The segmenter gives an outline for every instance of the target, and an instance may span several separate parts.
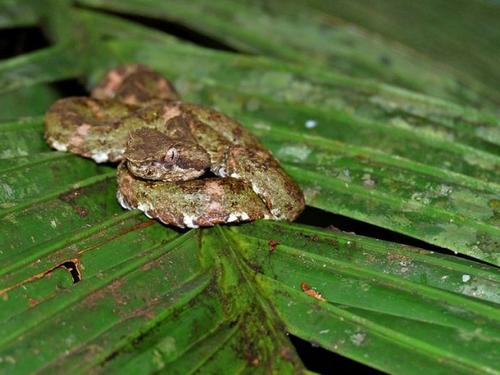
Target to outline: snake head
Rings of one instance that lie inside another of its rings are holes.
[[[210,166],[210,158],[206,151],[196,143],[192,141],[178,138],[173,138],[158,130],[150,128],[141,128],[130,133],[126,150],[124,155],[129,169],[135,176],[149,180],[174,181],[182,181],[194,179],[204,174],[206,169]]]

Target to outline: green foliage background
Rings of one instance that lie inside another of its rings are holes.
[[[52,43],[49,47],[0,62],[0,353],[0,372],[21,374],[81,372],[166,373],[307,372],[287,337],[287,332],[373,367],[393,373],[499,373],[499,240],[500,82],[499,5],[492,1],[351,2],[295,1],[192,1],[186,2],[139,0],[22,1],[0,0],[0,27],[41,26]],[[130,61],[146,64],[170,77],[186,100],[212,106],[237,118],[263,141],[304,189],[307,205],[374,224],[468,256],[461,258],[341,232],[288,223],[263,222],[178,232],[118,206],[115,197],[114,168],[48,149],[43,139],[43,112],[60,95],[50,83],[78,77],[90,88],[108,68]],[[227,44],[237,53],[204,48],[119,16],[116,12],[174,21]],[[303,291],[306,283],[324,298],[314,298]]]

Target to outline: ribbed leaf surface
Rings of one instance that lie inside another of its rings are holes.
[[[179,43],[158,33],[152,33],[148,43],[141,42],[147,29],[105,16],[84,12],[77,19],[111,39],[102,42],[109,54],[97,53],[91,67],[82,70],[90,70],[96,78],[103,69],[93,69],[101,56],[109,66],[126,61],[146,62],[172,78],[187,99],[212,106],[234,116],[259,134],[307,192],[308,204],[394,230],[461,253],[498,264],[498,241],[500,237],[498,209],[499,175],[499,121],[493,116],[448,103],[381,85],[320,72],[303,74],[298,67],[260,58],[241,56],[211,51]],[[37,70],[45,70],[46,80],[63,78],[74,69],[67,49],[55,49],[53,54],[60,54],[61,68],[54,70],[47,50],[31,54],[38,66]],[[26,60],[18,59],[7,66],[13,72],[26,70]],[[40,83],[40,78],[24,76],[26,82]],[[16,86],[7,75],[4,87]]]
[[[78,0],[85,5],[120,12],[177,22],[222,41],[228,45],[239,50],[271,56],[290,61],[300,62],[307,66],[314,65],[328,68],[328,70],[359,77],[379,79],[392,84],[464,104],[471,104],[497,111],[500,100],[500,93],[496,87],[491,87],[476,78],[477,58],[473,65],[463,53],[455,59],[464,62],[462,69],[453,71],[435,62],[442,60],[453,63],[434,45],[436,41],[450,50],[453,36],[460,33],[462,43],[469,48],[487,50],[493,59],[500,57],[500,48],[493,43],[500,35],[495,29],[487,26],[494,24],[494,17],[500,15],[500,10],[477,1],[470,2],[460,1],[460,6],[451,6],[445,1],[410,4],[392,1],[387,4],[340,2],[277,0],[273,1],[223,0],[209,2],[202,0],[193,0],[188,2],[144,0]],[[470,26],[476,21],[475,27],[481,27],[480,38],[473,37],[480,32],[461,31],[459,22],[450,17],[450,22],[444,26],[442,16],[437,23],[425,12],[435,6],[467,22]],[[472,15],[452,9],[461,7],[472,8],[490,23],[483,26]],[[415,23],[422,25],[416,33],[417,26],[409,27],[403,24],[410,13],[415,17]],[[421,52],[420,54],[393,41],[398,38]],[[481,68],[493,68],[488,61],[481,61]],[[441,32],[443,26],[451,31],[451,35]],[[425,38],[431,36],[434,43],[429,43]]]
[[[388,53],[402,68],[381,69],[360,50],[336,48],[346,39],[367,46],[374,38],[344,25],[331,47],[325,48],[319,33],[329,8],[301,6],[305,13],[294,17],[289,8],[259,7],[235,1],[232,14],[214,11],[226,3],[160,5],[154,10],[151,0],[124,2],[85,0],[83,4],[177,20],[247,52],[266,54],[273,58],[214,51],[179,41],[169,35],[94,10],[75,8],[68,2],[0,2],[0,26],[42,24],[56,45],[0,62],[0,210],[0,373],[180,373],[301,373],[307,371],[286,334],[290,333],[372,367],[391,373],[499,373],[499,268],[469,260],[342,232],[296,224],[265,221],[181,232],[149,220],[137,211],[124,211],[116,201],[115,166],[96,164],[73,155],[50,150],[43,139],[43,112],[59,94],[52,83],[77,77],[91,87],[106,69],[119,63],[138,62],[149,65],[172,79],[186,100],[212,106],[237,118],[267,145],[304,190],[308,205],[375,224],[495,264],[499,264],[499,118],[462,105],[485,92],[471,78],[461,92],[446,83],[456,74],[442,75],[428,59],[410,76],[412,53],[381,40],[371,46],[376,55],[389,45]],[[272,29],[285,45],[295,30],[304,30],[304,39],[278,51],[274,40],[261,37]],[[453,100],[459,105],[362,78],[373,77]],[[233,32],[226,27],[240,13],[241,27]],[[344,62],[345,68],[325,69],[334,58]],[[252,16],[259,22],[255,34],[248,33]],[[210,9],[195,28],[190,20]],[[426,76],[436,84],[432,87],[419,81]],[[303,65],[309,53],[315,64]]]

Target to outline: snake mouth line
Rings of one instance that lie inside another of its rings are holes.
[[[170,182],[191,180],[202,176],[206,173],[206,169],[183,168],[168,161],[167,162],[159,161],[150,161],[138,163],[130,161],[127,161],[127,167],[135,176],[144,180],[153,180]]]

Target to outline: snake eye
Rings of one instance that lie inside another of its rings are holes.
[[[167,150],[165,159],[168,161],[174,162],[177,160],[178,156],[178,152],[176,148],[171,148]]]

